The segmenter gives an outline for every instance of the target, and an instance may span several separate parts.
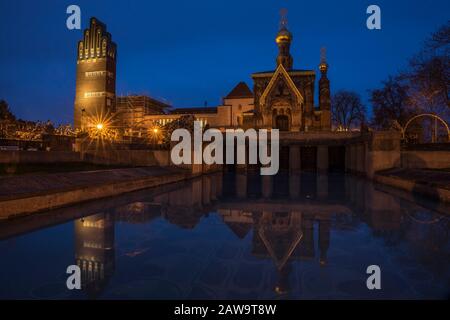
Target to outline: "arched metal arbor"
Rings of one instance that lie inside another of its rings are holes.
[[[431,113],[425,113],[417,115],[416,115],[411,118],[406,122],[405,126],[401,128],[402,130],[402,139],[405,139],[405,136],[408,126],[415,120],[422,117],[429,117],[433,118],[436,122],[435,129],[436,131],[437,125],[437,121],[439,121],[443,124],[447,131],[447,137],[449,142],[450,140],[450,130],[449,126],[446,121],[439,116],[435,114]]]

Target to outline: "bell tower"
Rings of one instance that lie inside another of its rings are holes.
[[[282,64],[284,68],[288,71],[292,70],[293,63],[293,59],[290,53],[290,46],[292,39],[292,34],[288,31],[287,26],[287,10],[283,8],[280,12],[281,17],[280,24],[280,28],[275,40],[279,49],[279,52],[276,61],[278,65]]]
[[[328,67],[329,67],[326,61],[326,49],[321,47],[321,61],[319,65],[319,69],[321,73],[321,77],[319,81],[319,107],[321,111],[321,124],[322,130],[331,130],[331,107],[330,86],[330,82],[327,76]]]
[[[93,16],[90,20],[90,27],[84,30],[83,39],[78,42],[76,81],[76,91],[74,109],[74,127],[77,129],[85,129],[87,125],[92,125],[92,119],[98,119],[100,124],[102,118],[104,118],[115,111],[116,95],[115,96],[116,73],[116,44],[112,42],[111,35],[106,29],[106,25],[101,22]]]

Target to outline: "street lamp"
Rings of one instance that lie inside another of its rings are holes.
[[[81,111],[81,130],[84,131],[85,127],[84,123],[85,121],[84,116],[85,118],[85,110],[86,112],[85,108],[82,108]]]

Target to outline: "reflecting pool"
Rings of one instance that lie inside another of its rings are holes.
[[[449,241],[450,211],[448,206],[375,184],[364,179],[340,174],[320,175],[304,173],[297,175],[280,174],[274,177],[233,173],[220,173],[177,184],[137,192],[0,223],[0,299],[299,299],[448,299],[450,291],[450,245]],[[81,268],[82,290],[68,290],[66,268],[75,264]],[[366,268],[377,264],[381,269],[381,290],[368,290]]]

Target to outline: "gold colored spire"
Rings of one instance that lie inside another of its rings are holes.
[[[284,28],[287,28],[288,19],[287,18],[287,14],[288,10],[286,8],[282,8],[280,11],[280,17],[281,15],[280,24],[280,30]]]
[[[321,49],[321,60],[319,66],[319,68],[322,73],[326,73],[328,68],[328,65],[326,61],[326,49],[327,48],[323,47]]]
[[[280,14],[281,18],[280,17],[279,31],[276,38],[276,43],[287,42],[291,42],[292,40],[292,34],[288,31],[287,26],[288,22],[287,15],[287,9],[284,8],[280,10]]]

